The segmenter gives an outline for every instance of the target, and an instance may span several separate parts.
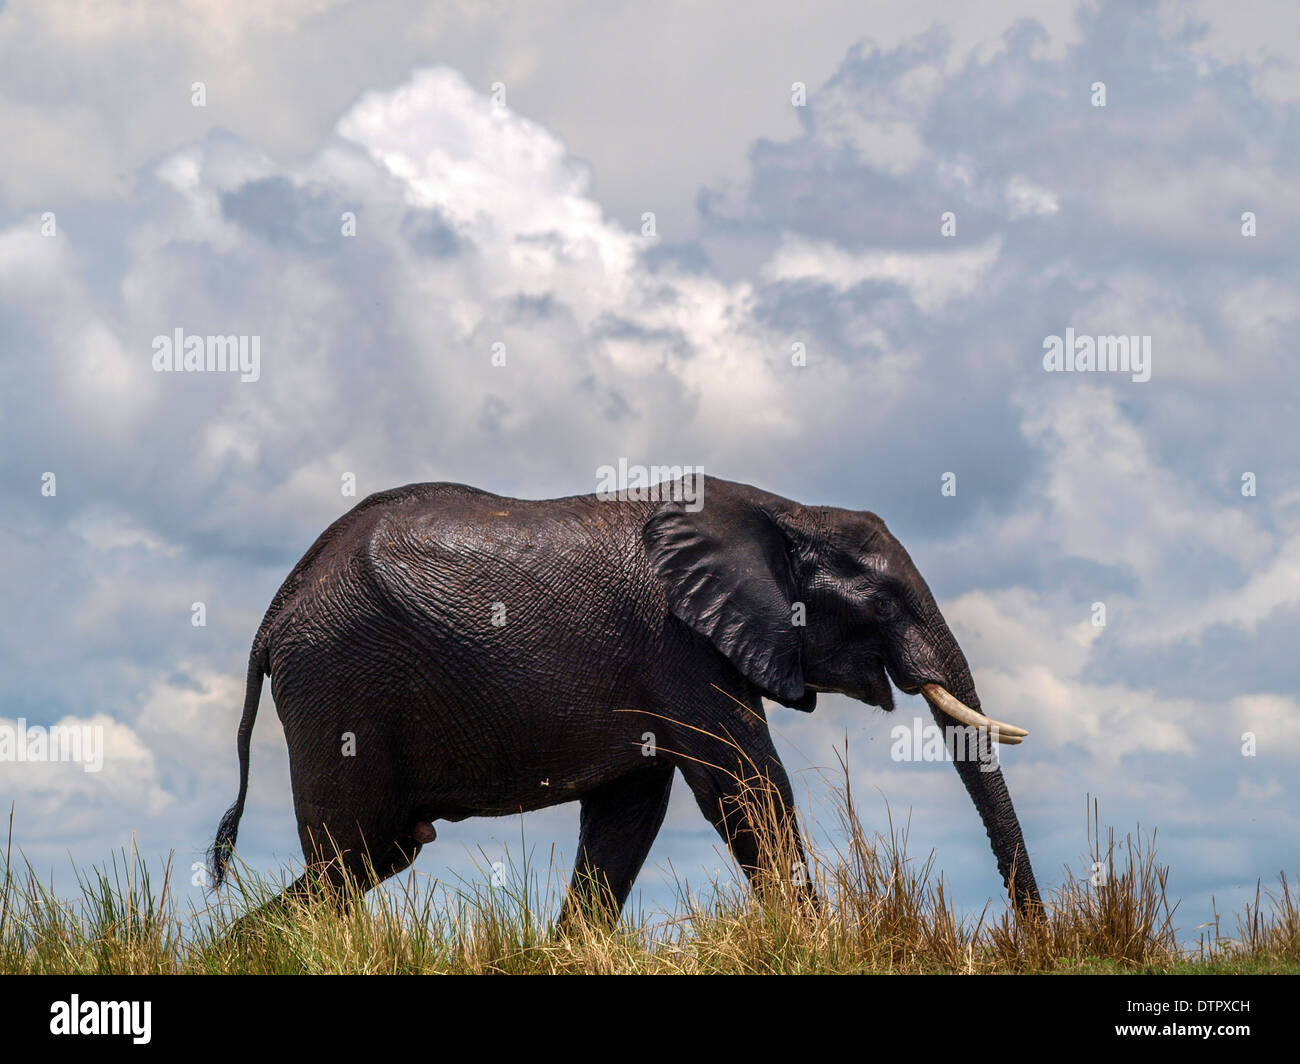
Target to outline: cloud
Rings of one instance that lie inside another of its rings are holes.
[[[931,314],[943,308],[950,300],[970,295],[979,285],[998,254],[1000,242],[996,237],[969,249],[929,252],[866,252],[855,255],[846,253],[827,242],[812,243],[794,239],[787,240],[763,267],[763,279],[776,283],[804,280],[828,284],[841,293],[871,281],[902,287],[921,311]]]
[[[62,839],[84,840],[96,831],[116,829],[116,817],[122,808],[131,808],[146,816],[157,817],[175,800],[162,786],[156,754],[132,728],[101,712],[87,716],[62,716],[47,729],[21,718],[0,718],[0,730],[4,735],[6,785],[11,803],[21,811],[22,823],[46,825]],[[68,736],[75,732],[79,742],[69,745]],[[74,759],[61,759],[62,754],[76,755]]]
[[[122,11],[74,20],[6,7],[0,37],[39,28],[67,49],[42,78],[0,71],[0,124],[22,148],[0,186],[0,374],[9,506],[0,517],[0,566],[19,606],[0,617],[0,668],[16,678],[0,707],[8,717],[112,721],[119,767],[101,782],[24,778],[14,791],[88,840],[139,827],[184,851],[200,849],[234,791],[233,741],[248,643],[280,580],[323,527],[356,501],[341,488],[354,475],[360,495],[410,481],[448,479],[535,497],[592,490],[597,466],[618,460],[695,464],[805,500],[876,510],[910,549],[962,641],[989,711],[1032,730],[1005,764],[1043,878],[1080,848],[1079,795],[1103,793],[1114,821],[1170,824],[1169,853],[1206,897],[1225,877],[1203,857],[1213,851],[1262,873],[1291,823],[1292,785],[1282,757],[1295,746],[1289,650],[1300,595],[1290,349],[1296,318],[1295,103],[1262,89],[1258,61],[1146,4],[1083,7],[1074,26],[1016,23],[1017,5],[989,5],[1008,33],[928,32],[920,13],[844,52],[844,30],[826,37],[837,58],[822,77],[768,63],[775,116],[745,101],[740,164],[705,135],[720,122],[658,105],[644,122],[629,117],[636,90],[613,78],[608,100],[570,73],[529,68],[536,42],[472,53],[462,70],[414,65],[410,39],[377,71],[364,43],[391,34],[342,5]],[[855,780],[916,811],[915,839],[935,846],[972,905],[996,888],[981,831],[951,768],[889,762],[886,716],[830,697],[812,717],[772,713],[792,769],[819,802],[833,746],[852,735]],[[294,854],[287,762],[269,698],[258,725],[246,846],[264,862]],[[1153,337],[1152,380],[1044,373],[1042,339],[1066,330]],[[261,377],[152,372],[152,341],[175,331],[260,339]],[[330,41],[331,85],[267,83],[266,53],[281,51],[289,26]],[[714,864],[714,838],[680,785],[660,854]],[[542,121],[543,101],[572,117],[550,84],[579,93],[600,152],[579,149],[565,121]],[[111,95],[147,41],[160,78],[185,92]],[[411,40],[465,32],[472,19],[455,12],[412,23]],[[721,69],[687,88],[706,113],[734,90]],[[470,822],[448,833],[450,852],[505,829]],[[573,809],[528,821],[571,842]],[[196,115],[187,87],[206,75],[212,110]],[[14,104],[14,77],[47,87],[32,103]],[[651,155],[668,177],[640,184],[630,172]],[[496,60],[508,70],[505,107],[490,92]],[[808,108],[788,106],[792,81],[808,81]],[[1240,755],[1242,730],[1261,735],[1257,760]],[[1107,82],[1108,107],[1092,107],[1089,86]],[[1258,213],[1258,236],[1241,235],[1244,210]],[[40,235],[46,208],[58,215],[57,234]],[[57,495],[40,493],[45,471],[57,473]]]

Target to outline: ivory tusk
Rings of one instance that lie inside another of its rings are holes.
[[[1018,745],[1029,733],[1024,729],[991,719],[967,706],[952,695],[941,685],[931,683],[922,685],[921,692],[931,704],[960,723],[986,731],[1001,744]]]

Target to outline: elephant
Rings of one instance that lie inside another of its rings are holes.
[[[247,796],[250,739],[266,675],[288,745],[295,812],[307,869],[290,891],[325,882],[367,889],[406,868],[435,836],[434,822],[509,815],[578,800],[581,826],[575,866],[559,919],[566,926],[582,910],[618,917],[663,821],[677,771],[747,877],[757,885],[763,862],[754,814],[739,799],[760,780],[802,861],[790,784],[769,732],[765,701],[811,713],[819,693],[834,692],[892,712],[894,687],[928,700],[937,725],[967,729],[976,741],[954,763],[988,834],[1004,886],[1019,913],[1042,906],[1024,840],[992,742],[1017,743],[1028,733],[984,716],[965,657],[907,551],[874,513],[798,503],[745,484],[694,474],[650,487],[539,501],[508,498],[454,482],[415,484],[371,495],[324,530],[279,588],[252,642],[238,736],[239,796],[223,817],[208,858],[216,887],[225,877]]]

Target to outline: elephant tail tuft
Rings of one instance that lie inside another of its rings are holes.
[[[209,869],[215,889],[223,884],[234,849],[239,824],[244,808],[248,784],[251,735],[258,709],[264,676],[267,672],[269,663],[264,644],[260,638],[255,643],[250,656],[246,685],[246,695],[237,737],[237,748],[240,770],[240,781],[237,799],[222,817],[213,844],[208,853]]]

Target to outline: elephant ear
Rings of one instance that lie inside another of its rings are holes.
[[[708,640],[767,696],[789,707],[810,711],[815,707],[816,693],[806,688],[802,672],[800,633],[792,621],[794,590],[786,536],[771,515],[771,502],[784,502],[747,488],[708,478],[702,506],[692,513],[684,501],[665,501],[646,522],[642,535],[652,568],[661,583],[672,613]]]

